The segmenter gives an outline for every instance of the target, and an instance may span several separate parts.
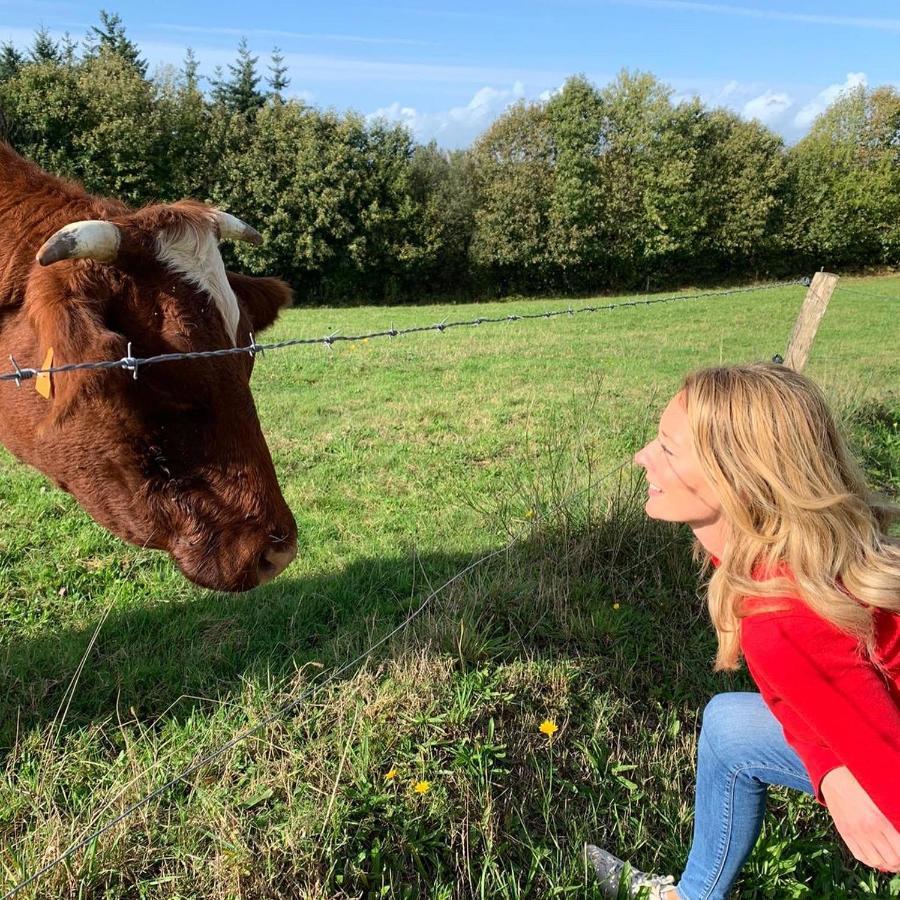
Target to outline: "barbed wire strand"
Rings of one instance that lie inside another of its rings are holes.
[[[900,296],[892,296],[874,293],[849,287],[839,284],[837,288],[838,292],[848,293],[871,299],[887,301],[892,301],[900,300]]]
[[[376,650],[404,630],[428,608],[436,597],[472,571],[493,559],[511,550],[522,535],[513,535],[504,545],[481,556],[460,570],[436,589],[432,590],[412,613],[385,635],[352,660],[331,671],[327,677],[311,685],[303,692],[254,725],[244,730],[216,749],[193,762],[179,773],[128,807],[104,825],[72,845],[53,860],[13,887],[1,900],[9,900],[33,884],[57,866],[113,829],[131,815],[234,747],[285,716],[319,691],[333,682],[341,675],[366,659]],[[570,504],[577,498],[595,489],[601,484],[630,465],[632,460],[628,457],[597,480],[593,480],[585,487],[571,493],[546,513],[541,513],[529,523],[529,530],[548,517],[549,512]],[[681,538],[677,535],[648,556],[626,569],[626,573],[638,565],[643,565],[676,543]]]
[[[269,351],[304,345],[323,345],[330,347],[339,342],[358,342],[371,339],[390,338],[425,332],[443,332],[454,328],[506,323],[527,320],[544,319],[666,303],[695,301],[712,297],[723,297],[801,285],[808,287],[810,281],[807,277],[787,281],[766,283],[747,287],[623,302],[603,305],[592,305],[533,313],[523,313],[414,326],[401,329],[392,328],[356,335],[342,335],[336,332],[322,337],[288,339],[259,345],[251,333],[249,346],[163,354],[142,358],[132,356],[132,343],[127,345],[127,356],[117,360],[73,363],[47,368],[21,368],[14,357],[9,356],[14,371],[0,375],[0,382],[14,381],[19,387],[23,381],[42,375],[53,375],[71,372],[121,369],[132,372],[136,380],[140,368],[165,362],[214,358],[243,354],[254,356]]]

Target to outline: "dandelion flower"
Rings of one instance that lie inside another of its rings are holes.
[[[394,766],[384,775],[384,779],[388,781],[392,780],[398,775],[397,770]]]
[[[549,739],[558,731],[558,727],[554,721],[550,720],[544,720],[539,727],[540,732],[546,735]]]
[[[427,793],[430,789],[431,786],[429,781],[425,780],[420,780],[414,785],[413,789],[416,793],[423,794]]]
[[[616,602],[612,604],[612,608],[615,610],[621,609],[620,608],[620,603]]]

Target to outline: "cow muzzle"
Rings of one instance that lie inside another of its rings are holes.
[[[297,555],[297,545],[295,533],[284,539],[265,538],[262,542],[244,539],[235,542],[221,543],[217,542],[215,547],[207,546],[189,541],[178,541],[170,550],[170,554],[178,567],[188,580],[199,586],[213,590],[233,593],[248,591],[272,581],[285,570]]]

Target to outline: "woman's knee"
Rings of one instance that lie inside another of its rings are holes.
[[[707,704],[703,711],[701,733],[701,746],[705,743],[723,763],[729,763],[745,755],[758,733],[756,725],[760,717],[770,715],[759,693],[741,692],[716,694]]]

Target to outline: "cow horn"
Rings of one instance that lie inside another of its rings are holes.
[[[91,259],[102,262],[113,262],[116,258],[121,240],[121,233],[118,227],[112,223],[100,220],[86,220],[68,224],[54,233],[39,249],[36,258],[40,265],[47,266],[62,260],[71,259]]]
[[[220,238],[242,241],[257,245],[262,244],[262,237],[256,230],[238,218],[228,213],[221,211],[217,211],[215,216]]]

